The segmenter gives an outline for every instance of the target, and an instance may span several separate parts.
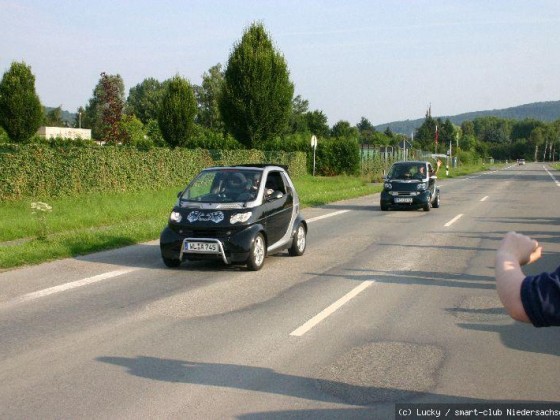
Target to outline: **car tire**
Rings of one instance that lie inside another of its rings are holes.
[[[170,258],[162,257],[163,261],[166,266],[170,268],[174,268],[178,267],[181,263],[182,262],[178,259],[174,259]]]
[[[439,193],[437,194],[436,195],[434,202],[433,200],[432,207],[435,208],[439,208],[440,206],[440,197]]]
[[[300,256],[304,254],[306,247],[306,229],[303,223],[300,223],[293,238],[291,247],[288,249],[289,255],[294,256]]]
[[[430,211],[431,207],[430,203],[428,203],[423,206],[423,210],[427,212],[428,211]]]
[[[255,237],[251,248],[249,257],[247,261],[247,266],[249,270],[253,271],[257,271],[261,269],[264,264],[264,260],[266,255],[266,243],[264,237],[260,232]]]
[[[382,204],[380,204],[380,207],[381,211],[387,211],[389,210],[389,206]]]

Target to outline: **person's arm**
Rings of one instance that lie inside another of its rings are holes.
[[[537,241],[532,239],[527,236],[513,232],[509,232],[504,237],[496,253],[495,262],[496,287],[500,300],[511,317],[519,321],[530,322],[521,299],[521,286],[525,278],[521,266],[534,262],[541,256],[542,247],[539,246]]]
[[[436,167],[432,174],[430,175],[437,175],[438,172],[440,167],[442,164],[441,160],[437,158]]]

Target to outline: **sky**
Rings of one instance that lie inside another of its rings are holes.
[[[322,110],[331,126],[342,119],[356,125],[363,116],[375,125],[401,120],[423,118],[430,104],[433,116],[454,115],[467,112],[506,108],[535,102],[560,100],[560,0],[190,0],[57,0],[0,0],[0,73],[6,72],[14,61],[28,64],[36,78],[36,90],[43,105],[75,112],[89,101],[102,72],[122,75],[126,91],[150,77],[163,81],[176,75],[184,77],[194,84],[201,84],[203,74],[216,64],[226,65],[231,51],[251,22],[263,23],[278,51],[285,57],[296,94],[309,101],[309,110]]]

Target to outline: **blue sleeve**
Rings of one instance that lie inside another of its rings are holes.
[[[560,266],[553,273],[543,273],[533,276],[527,276],[524,280],[521,287],[521,298],[524,309],[532,323],[536,327],[560,326]]]

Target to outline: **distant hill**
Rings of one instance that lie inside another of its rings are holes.
[[[455,116],[437,116],[433,115],[434,118],[440,118],[444,121],[449,118],[452,123],[458,125],[465,121],[471,121],[479,117],[493,116],[501,118],[510,119],[522,120],[526,118],[530,118],[542,121],[548,122],[560,119],[560,101],[549,101],[547,102],[538,102],[504,109],[472,112],[460,114]],[[377,131],[384,131],[389,127],[395,133],[401,133],[409,136],[414,130],[421,126],[425,118],[420,119],[400,121],[382,124],[375,127]]]

